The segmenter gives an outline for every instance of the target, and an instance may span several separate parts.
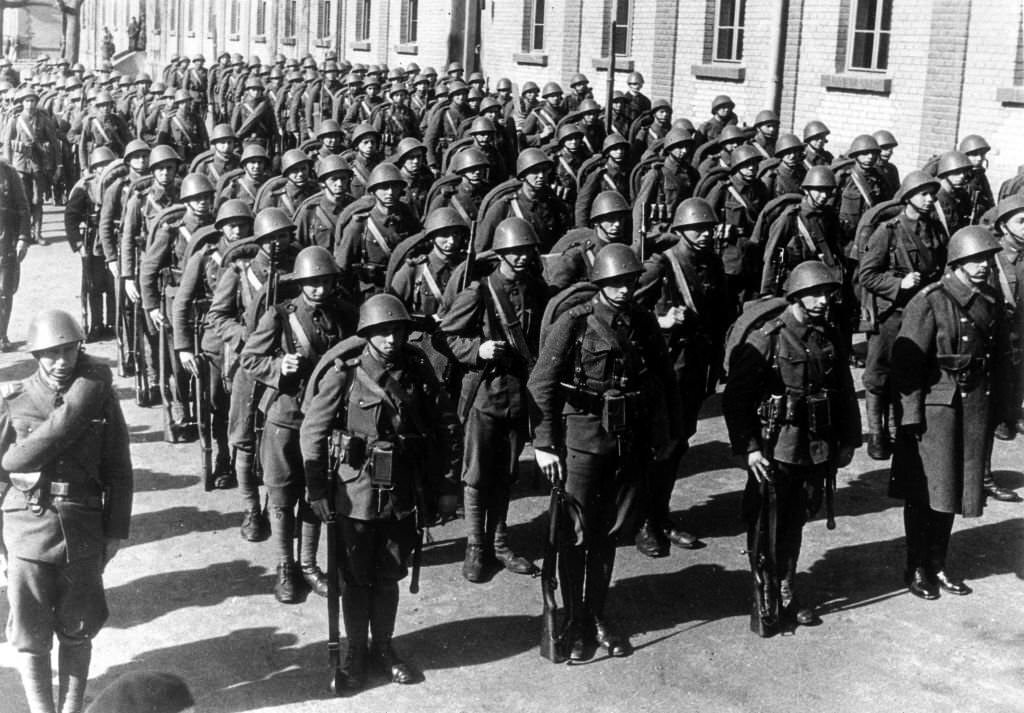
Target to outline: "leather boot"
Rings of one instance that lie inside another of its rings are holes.
[[[317,559],[321,529],[321,523],[308,504],[303,499],[299,504],[299,524],[300,528],[299,541],[299,559],[302,578],[313,592],[322,597],[327,597],[327,578],[317,565]]]
[[[503,522],[499,522],[495,530],[494,543],[494,555],[497,560],[507,570],[517,574],[532,575],[539,573],[539,569],[529,560],[514,553],[508,545],[507,538],[507,525]]]
[[[892,446],[888,431],[883,424],[883,415],[887,407],[883,396],[870,392],[865,392],[865,405],[869,431],[867,451],[870,458],[881,461],[890,459]]]
[[[302,578],[311,591],[321,597],[328,597],[328,581],[326,575],[316,564],[301,566],[301,574]]]
[[[416,674],[410,665],[398,656],[392,645],[394,627],[397,611],[399,595],[397,582],[375,585],[372,590],[370,613],[370,628],[372,639],[371,651],[384,673],[392,682],[405,685],[415,682]]]
[[[60,644],[58,658],[58,670],[59,686],[58,705],[60,713],[81,713],[88,677],[91,659],[92,643],[87,640],[74,645]]]
[[[602,618],[595,616],[594,622],[595,632],[595,640],[598,645],[606,649],[609,655],[613,657],[624,657],[632,654],[632,647],[627,637],[618,634],[609,623]]]
[[[463,577],[468,581],[475,583],[479,583],[485,581],[485,564],[484,545],[471,542],[467,544],[465,558],[463,563],[462,572]]]
[[[339,694],[355,693],[365,686],[368,630],[370,615],[370,596],[372,591],[370,587],[347,585],[342,596],[342,613],[347,641],[346,655],[337,678]]]
[[[274,589],[274,595],[277,601],[284,604],[291,604],[298,603],[300,599],[299,570],[297,565],[294,562],[278,563],[277,570],[277,580]]]
[[[18,653],[19,671],[28,707],[29,713],[55,713],[52,686],[52,670],[50,652],[43,654],[36,654]]]
[[[1018,494],[1011,490],[999,486],[995,481],[991,473],[988,473],[983,480],[983,488],[986,495],[991,499],[1003,502],[1020,502],[1021,498]]]
[[[467,533],[467,544],[465,558],[462,570],[463,577],[470,582],[478,583],[484,581],[486,576],[485,568],[486,562],[484,543],[485,539],[484,528],[484,508],[480,491],[467,485],[464,489],[464,510]]]
[[[1014,440],[1017,434],[1014,424],[1008,421],[1002,421],[997,424],[993,434],[996,439],[1004,441],[1010,441]]]
[[[655,558],[667,556],[669,551],[669,546],[668,542],[656,527],[652,526],[651,521],[645,521],[635,537],[635,545],[637,550],[642,554],[648,557]]]

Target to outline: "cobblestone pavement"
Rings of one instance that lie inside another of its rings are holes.
[[[819,604],[823,625],[762,641],[749,632],[749,580],[738,508],[744,479],[728,449],[716,398],[710,402],[675,489],[675,514],[709,546],[650,561],[625,544],[620,548],[609,608],[638,649],[629,659],[598,658],[581,666],[553,665],[538,656],[540,580],[502,573],[486,584],[472,585],[461,579],[461,522],[434,529],[425,553],[421,595],[403,591],[395,647],[425,672],[422,684],[403,688],[372,677],[367,690],[353,699],[332,699],[328,689],[325,600],[316,597],[296,606],[279,605],[272,597],[274,559],[269,546],[240,539],[241,504],[237,491],[203,492],[196,446],[163,443],[159,410],[135,407],[129,380],[117,380],[132,437],[137,489],[131,538],[106,571],[111,619],[96,639],[89,699],[120,674],[135,669],[173,671],[188,680],[204,713],[247,711],[681,711],[765,713],[777,711],[944,712],[1024,710],[1024,622],[1024,505],[993,503],[982,518],[956,522],[950,566],[975,588],[973,596],[923,602],[902,589],[903,536],[900,503],[885,497],[888,467],[869,460],[862,450],[839,478],[836,530],[827,531],[821,518],[807,525],[799,580],[806,599]],[[18,343],[34,310],[57,306],[78,314],[79,263],[61,237],[58,210],[46,213],[51,244],[29,251],[10,334]],[[536,560],[540,559],[547,499],[527,467],[511,510],[513,543]],[[0,711],[23,711],[24,701],[8,646],[0,647]],[[1002,483],[1022,491],[1021,443],[998,443],[994,463]],[[0,353],[0,380],[22,378],[34,368],[27,352]],[[114,362],[114,343],[89,344],[88,351]]]

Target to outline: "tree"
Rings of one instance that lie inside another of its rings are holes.
[[[81,33],[81,23],[80,12],[85,0],[53,0],[62,14],[62,34],[64,41],[64,58],[71,64],[79,61]]]

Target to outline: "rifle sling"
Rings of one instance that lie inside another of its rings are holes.
[[[687,308],[691,310],[694,314],[699,315],[698,310],[682,265],[678,258],[670,248],[664,253],[670,265],[679,292]]]

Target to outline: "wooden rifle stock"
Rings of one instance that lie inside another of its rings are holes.
[[[565,495],[561,484],[552,484],[549,508],[549,521],[548,536],[545,543],[543,563],[541,573],[541,582],[543,606],[542,615],[542,631],[540,645],[540,655],[553,663],[562,663],[568,659],[568,626],[571,616],[558,616],[556,593],[558,586],[556,577],[558,558],[558,534],[561,523],[562,505]],[[563,601],[567,608],[571,607],[571,595],[567,595],[568,589],[563,581]]]

